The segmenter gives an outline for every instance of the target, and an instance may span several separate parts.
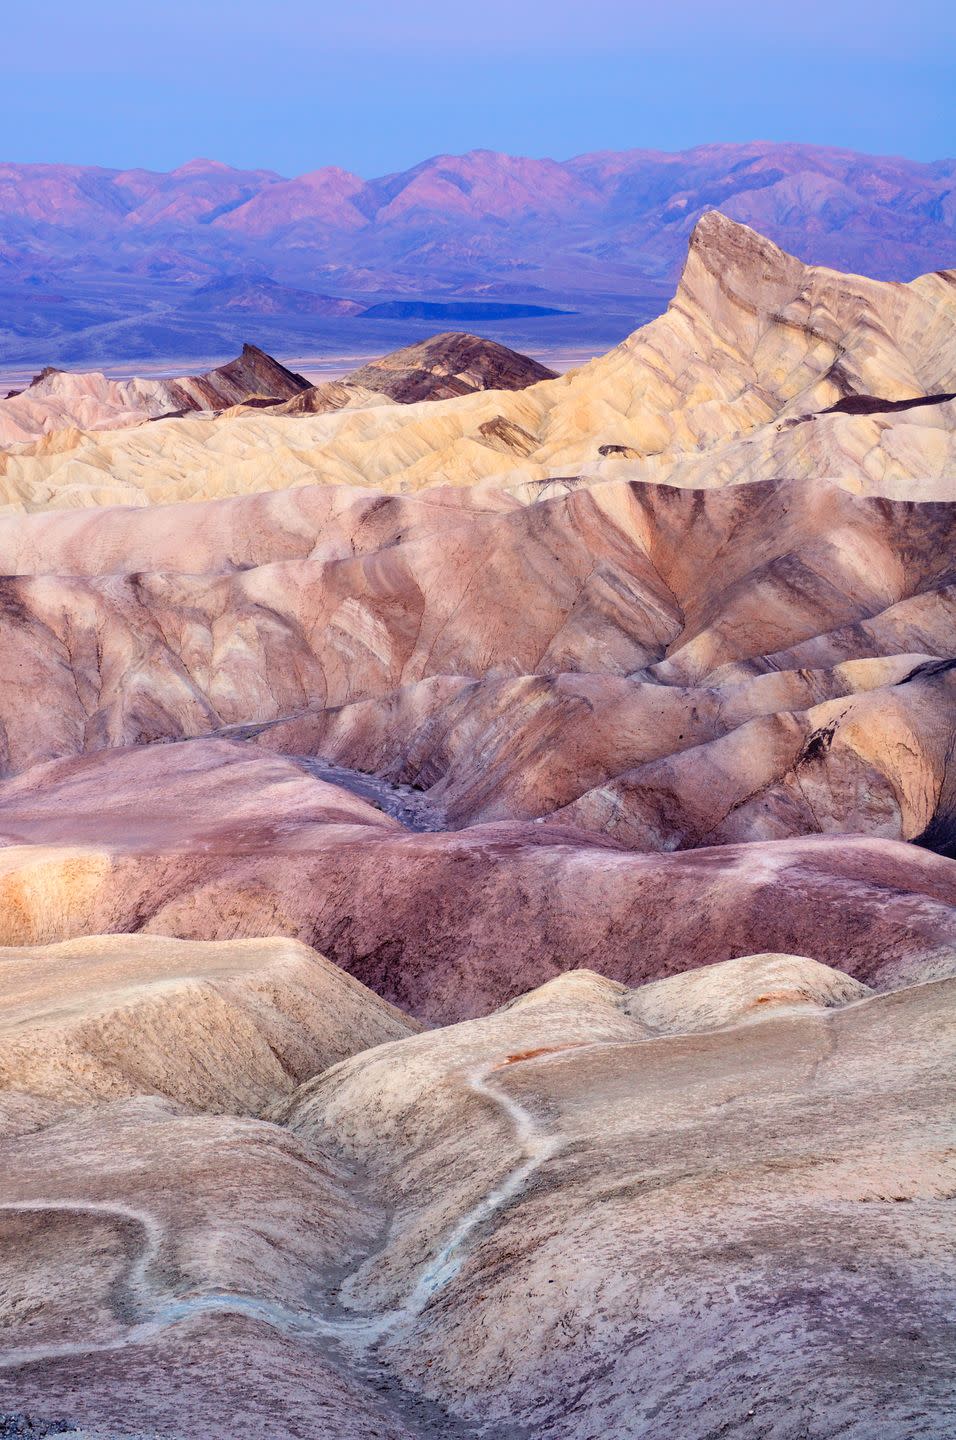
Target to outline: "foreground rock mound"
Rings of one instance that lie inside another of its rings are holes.
[[[391,1041],[341,1061],[285,1096],[268,1119],[194,1113],[157,1095],[90,1103],[79,1115],[40,1118],[0,1141],[0,1222],[5,1318],[0,1403],[36,1415],[63,1416],[92,1437],[217,1431],[225,1413],[251,1437],[414,1437],[525,1433],[579,1440],[598,1432],[644,1440],[751,1433],[756,1424],[788,1440],[829,1440],[835,1426],[850,1440],[937,1440],[955,1413],[945,1318],[956,1291],[951,1212],[956,1173],[946,1137],[956,981],[925,983],[882,996],[807,957],[765,953],[633,990],[586,970],[570,971],[485,1018]]]
[[[108,1103],[37,1131],[4,1140],[0,1226],[3,1236],[4,1341],[0,1358],[0,1407],[66,1418],[94,1440],[225,1432],[237,1425],[257,1440],[326,1435],[401,1440],[416,1433],[388,1410],[369,1382],[298,1330],[297,1318],[307,1316],[316,1277],[351,1265],[373,1244],[382,1211],[359,1194],[350,1175],[272,1124],[245,1117],[192,1114],[170,1101],[147,1097]]]
[[[607,996],[601,1021],[599,996],[547,999],[475,1026],[407,1043],[421,1058],[405,1083],[414,1103],[400,1110],[403,1134],[411,1130],[417,1193],[435,1195],[431,1214],[418,1215],[352,1278],[346,1300],[359,1310],[399,1307],[380,1347],[408,1384],[453,1405],[474,1423],[519,1420],[550,1436],[580,1436],[600,1426],[619,1435],[735,1433],[760,1414],[783,1435],[868,1434],[873,1414],[889,1434],[934,1433],[952,1411],[953,1391],[930,1355],[943,1337],[936,1320],[954,1281],[948,1262],[926,1291],[921,1261],[905,1262],[914,1225],[935,1257],[943,1258],[936,1234],[956,1177],[936,1132],[952,1038],[952,987],[929,986],[832,1010],[809,1008],[716,1033],[649,1040],[612,1019],[625,996]],[[388,1094],[380,1053],[364,1064],[360,1057],[308,1087],[291,1123],[299,1134],[332,1139],[368,1163],[377,1145],[364,1126],[344,1127],[365,1096]],[[917,1310],[924,1319],[915,1353],[887,1378],[875,1357]],[[456,1154],[452,1194],[430,1188],[438,1137]],[[880,1112],[879,1139],[871,1142],[857,1098],[865,1087]],[[875,1095],[864,1080],[882,1046],[887,1064]],[[715,1248],[713,1222],[718,1213],[735,1241]],[[410,1295],[403,1282],[423,1250],[428,1258]],[[743,1333],[760,1334],[759,1358],[736,1346]],[[898,1278],[891,1296],[883,1288],[887,1261]],[[859,1226],[870,1238],[866,1260],[859,1254]],[[511,1139],[506,1169],[494,1145]],[[379,1183],[399,1179],[387,1164]]]

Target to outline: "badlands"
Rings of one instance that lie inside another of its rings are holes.
[[[50,371],[0,409],[0,1434],[134,1440],[468,1437],[570,1440],[939,1440],[956,1432],[953,1092],[956,908],[956,271],[893,284],[808,266],[713,211],[699,220],[671,307],[607,355],[562,376],[476,337],[446,334],[318,387],[249,345],[237,361],[191,380],[122,382]]]

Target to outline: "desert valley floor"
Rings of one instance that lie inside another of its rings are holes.
[[[956,271],[895,284],[808,266],[714,210],[699,222],[670,308],[606,355],[561,376],[491,341],[445,333],[315,387],[255,347],[205,376],[121,381],[49,369],[0,408],[0,1435],[108,1440],[401,1440],[437,1436],[500,1440],[941,1440],[956,1433],[956,1134]]]

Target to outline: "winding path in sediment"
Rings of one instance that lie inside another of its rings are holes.
[[[468,1088],[505,1115],[522,1156],[495,1187],[462,1216],[436,1255],[424,1266],[403,1305],[376,1315],[323,1316],[314,1312],[294,1310],[274,1302],[238,1292],[216,1292],[169,1301],[136,1320],[120,1337],[107,1341],[21,1348],[0,1353],[0,1369],[9,1369],[50,1359],[115,1350],[148,1340],[167,1327],[197,1315],[217,1313],[240,1314],[273,1327],[291,1337],[329,1340],[346,1345],[360,1358],[388,1334],[414,1321],[459,1271],[468,1256],[468,1240],[523,1190],[531,1176],[561,1149],[562,1138],[542,1129],[530,1111],[496,1085],[493,1076],[506,1065],[533,1063],[548,1059],[558,1050],[516,1061],[505,1056],[466,1074]],[[153,1215],[118,1202],[53,1199],[0,1202],[0,1214],[59,1212],[106,1217],[138,1226],[144,1239],[123,1280],[133,1301],[148,1291],[147,1271],[160,1250],[164,1231]]]

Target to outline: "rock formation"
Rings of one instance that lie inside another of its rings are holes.
[[[103,373],[78,374],[54,369],[42,371],[25,391],[11,392],[0,404],[0,444],[8,444],[34,436],[73,428],[91,431],[138,424],[168,415],[220,410],[255,399],[280,403],[309,388],[308,382],[253,345],[245,345],[240,357],[203,375],[166,380],[135,379],[128,381],[109,380]]]
[[[556,379],[554,372],[533,360],[491,340],[451,332],[382,357],[334,382],[314,386],[253,345],[245,345],[240,357],[201,376],[160,379],[111,380],[99,372],[80,374],[50,368],[40,373],[26,390],[10,392],[0,403],[0,446],[66,432],[59,449],[74,448],[73,434],[134,426],[159,419],[210,412],[214,414],[242,405],[280,415],[325,415],[346,407],[359,407],[380,395],[401,403],[442,399],[483,390],[519,390],[544,379]],[[46,440],[39,453],[49,453],[52,441]]]
[[[951,1088],[956,941],[956,285],[948,272],[896,286],[806,266],[746,228],[714,213],[699,222],[671,309],[603,358],[559,378],[538,378],[530,361],[446,336],[316,388],[254,351],[194,385],[195,410],[151,422],[125,391],[92,429],[52,375],[5,404],[29,413],[34,438],[0,452],[0,1179],[0,1426],[69,1426],[98,1440],[240,1433],[254,1437],[631,1437],[936,1440],[954,1429]],[[354,192],[340,176],[332,197],[346,215]]]
[[[667,312],[601,358],[561,377],[510,393],[483,391],[443,405],[439,412],[417,405],[274,420],[260,417],[158,422],[147,431],[80,437],[7,458],[1,492],[16,509],[71,505],[93,502],[194,499],[299,483],[369,484],[392,492],[416,491],[433,484],[491,482],[530,502],[595,479],[622,478],[701,489],[761,479],[832,479],[855,492],[906,499],[947,499],[956,427],[956,284],[951,271],[928,275],[905,285],[882,283],[802,264],[744,226],[710,211],[696,227],[678,290]],[[261,452],[258,479],[242,473],[252,447]],[[375,368],[357,373],[364,386]]]
[[[471,335],[450,332],[438,335],[428,341],[399,350],[350,373],[346,378],[349,382],[384,394],[401,403],[450,398],[482,390],[505,391],[521,390],[539,381],[556,378],[555,373],[527,356],[519,355],[500,344]]]

